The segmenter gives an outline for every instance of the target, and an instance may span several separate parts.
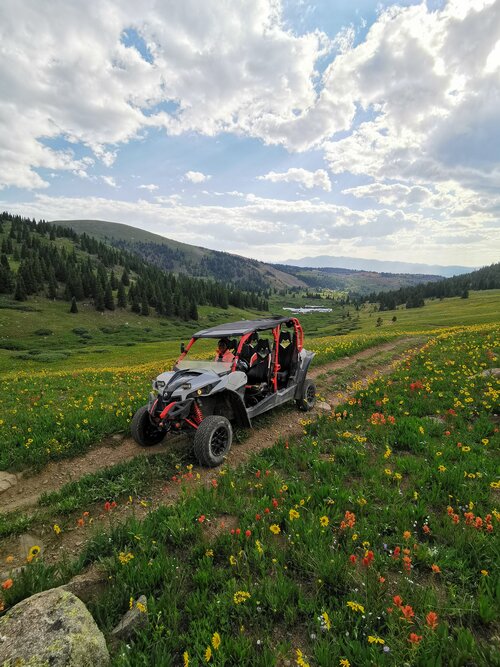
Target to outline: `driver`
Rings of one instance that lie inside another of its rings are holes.
[[[231,362],[234,360],[234,355],[230,349],[231,341],[227,337],[219,339],[215,359],[216,361]]]

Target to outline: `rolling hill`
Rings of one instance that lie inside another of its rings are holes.
[[[119,223],[95,220],[58,220],[51,223],[71,228],[80,234],[85,233],[118,248],[135,253],[148,262],[162,269],[195,277],[209,278],[235,284],[243,290],[266,290],[272,288],[283,290],[306,288],[346,291],[352,294],[365,295],[375,291],[392,290],[425,282],[440,280],[441,276],[394,273],[381,273],[350,268],[307,268],[277,264],[270,264],[228,253],[208,249],[179,242],[144,230]]]

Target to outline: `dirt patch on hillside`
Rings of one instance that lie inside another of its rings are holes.
[[[0,495],[2,513],[20,510],[27,512],[34,509],[42,493],[59,489],[65,484],[86,475],[141,455],[147,456],[166,450],[164,445],[142,449],[132,439],[121,434],[112,436],[83,456],[50,464],[39,474],[24,478],[16,485]],[[172,504],[178,499],[181,492],[181,484],[163,480],[154,485],[146,498],[119,505],[111,514],[103,514],[101,507],[88,508],[89,516],[82,526],[55,536],[50,526],[35,529],[39,545],[43,547],[44,559],[49,562],[59,560],[62,554],[77,554],[96,525],[104,527],[110,519],[115,523],[132,516],[140,519],[158,506]],[[300,413],[290,404],[263,418],[265,422],[257,420],[247,439],[240,443],[234,443],[227,461],[228,466],[235,467],[249,459],[252,454],[272,446],[280,437],[284,439],[302,434],[305,413]],[[380,354],[390,352],[398,348],[400,352],[392,356],[393,363],[408,353],[410,344],[412,349],[422,344],[421,340],[407,338],[393,341],[360,352],[352,356],[311,369],[307,376],[317,380],[319,395],[333,408],[346,400],[347,393],[332,390],[330,377],[318,378]],[[25,536],[4,539],[0,544],[0,564],[11,554],[15,556],[12,566],[23,564],[26,554]],[[203,485],[209,486],[217,476],[217,471],[192,464],[193,479],[188,485],[188,489]],[[377,372],[381,374],[391,371],[391,364],[386,361],[382,367],[372,366],[367,377],[356,377],[356,383],[365,381]],[[188,444],[186,438],[180,436],[173,439],[170,448],[181,450]],[[323,411],[315,408],[306,418],[319,414]],[[402,346],[409,346],[402,352]]]

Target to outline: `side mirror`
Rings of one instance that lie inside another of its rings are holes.
[[[180,351],[182,355],[185,351],[185,345],[183,341],[180,346]]]

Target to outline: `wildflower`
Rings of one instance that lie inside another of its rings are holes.
[[[11,563],[14,561],[14,556],[12,555],[10,555],[6,557],[5,562],[10,564]]]
[[[261,544],[259,540],[255,540],[256,548],[259,554],[261,554],[263,553],[263,549]]]
[[[131,553],[120,552],[119,555],[119,560],[122,565],[126,565],[129,562],[134,558],[134,555]]]
[[[54,524],[53,529],[56,535],[59,535],[61,533],[61,529],[59,525],[58,524]]]
[[[189,656],[187,651],[186,650],[183,654],[183,667],[188,667],[189,665]]]
[[[290,509],[289,513],[289,517],[291,521],[299,518],[300,516],[300,515],[296,510],[292,509]]]
[[[354,611],[364,614],[365,612],[364,606],[359,603],[353,601],[349,601],[345,604]]]
[[[354,565],[355,564],[357,560],[357,556],[353,554],[349,556],[349,558],[350,562]]]
[[[296,656],[297,654],[296,660],[296,664],[300,667],[309,667],[309,663],[307,663],[304,659],[302,651],[300,649],[296,649]]]
[[[441,569],[440,568],[437,564],[434,564],[430,567],[432,568],[432,572],[436,574],[441,573]]]
[[[371,644],[385,644],[385,640],[382,639],[382,638],[375,636],[368,636],[368,642]]]
[[[433,630],[438,626],[438,617],[436,613],[432,611],[431,611],[427,614],[426,618],[426,622],[429,627]]]
[[[441,465],[438,467],[438,471],[442,473],[446,471],[447,468],[443,465]]]
[[[413,644],[418,645],[421,640],[422,640],[422,636],[420,636],[415,633],[411,633],[408,639],[409,642]]]
[[[213,557],[214,555],[214,551],[211,549],[207,549],[205,552],[205,556],[208,557]]]
[[[366,567],[369,567],[372,562],[373,562],[374,558],[374,556],[373,551],[369,550],[371,551],[366,551],[365,556],[362,560],[362,564]]]
[[[275,535],[279,534],[281,531],[280,526],[276,524],[272,524],[270,527],[270,531]]]
[[[237,562],[237,560],[234,555],[230,555],[229,558],[229,562],[231,566],[236,566]]]
[[[321,613],[322,622],[326,630],[330,630],[331,626],[331,621],[330,621],[328,613],[325,611]]]
[[[12,578],[9,578],[2,583],[1,586],[3,590],[7,590],[11,588],[13,584],[13,582]]]
[[[322,527],[327,527],[329,523],[329,519],[327,516],[324,516],[320,517],[320,523]]]
[[[348,659],[344,658],[342,659],[340,659],[339,666],[342,667],[350,667],[350,663]]]
[[[411,606],[410,605],[400,606],[400,610],[403,615],[404,619],[410,622],[412,622],[412,620],[411,620],[414,616],[414,612]]]
[[[251,535],[251,531],[247,529],[245,532],[245,535],[248,539]]]
[[[248,600],[251,596],[249,592],[243,591],[236,591],[238,592],[234,593],[233,598],[235,604],[239,604],[243,603]]]
[[[214,650],[218,650],[220,646],[221,642],[221,638],[219,633],[217,632],[215,632],[212,637],[212,645],[214,649]]]
[[[212,651],[210,646],[207,646],[206,650],[205,651],[204,658],[207,663],[209,662],[212,656]]]
[[[206,515],[201,515],[198,519],[199,524],[204,522],[206,517],[204,516]]]
[[[31,563],[33,559],[37,557],[42,549],[37,545],[35,545],[30,548],[26,561],[27,560],[28,563]]]
[[[393,601],[394,603],[397,607],[401,607],[403,603],[403,599],[398,595],[397,595],[393,597]]]
[[[403,538],[406,540],[410,539],[411,536],[411,532],[407,530],[403,532]]]
[[[145,605],[140,602],[137,602],[136,605],[136,607],[140,613],[146,613],[147,610]]]
[[[482,571],[481,569],[481,574],[484,576],[488,576],[489,572],[487,570],[483,569]]]

